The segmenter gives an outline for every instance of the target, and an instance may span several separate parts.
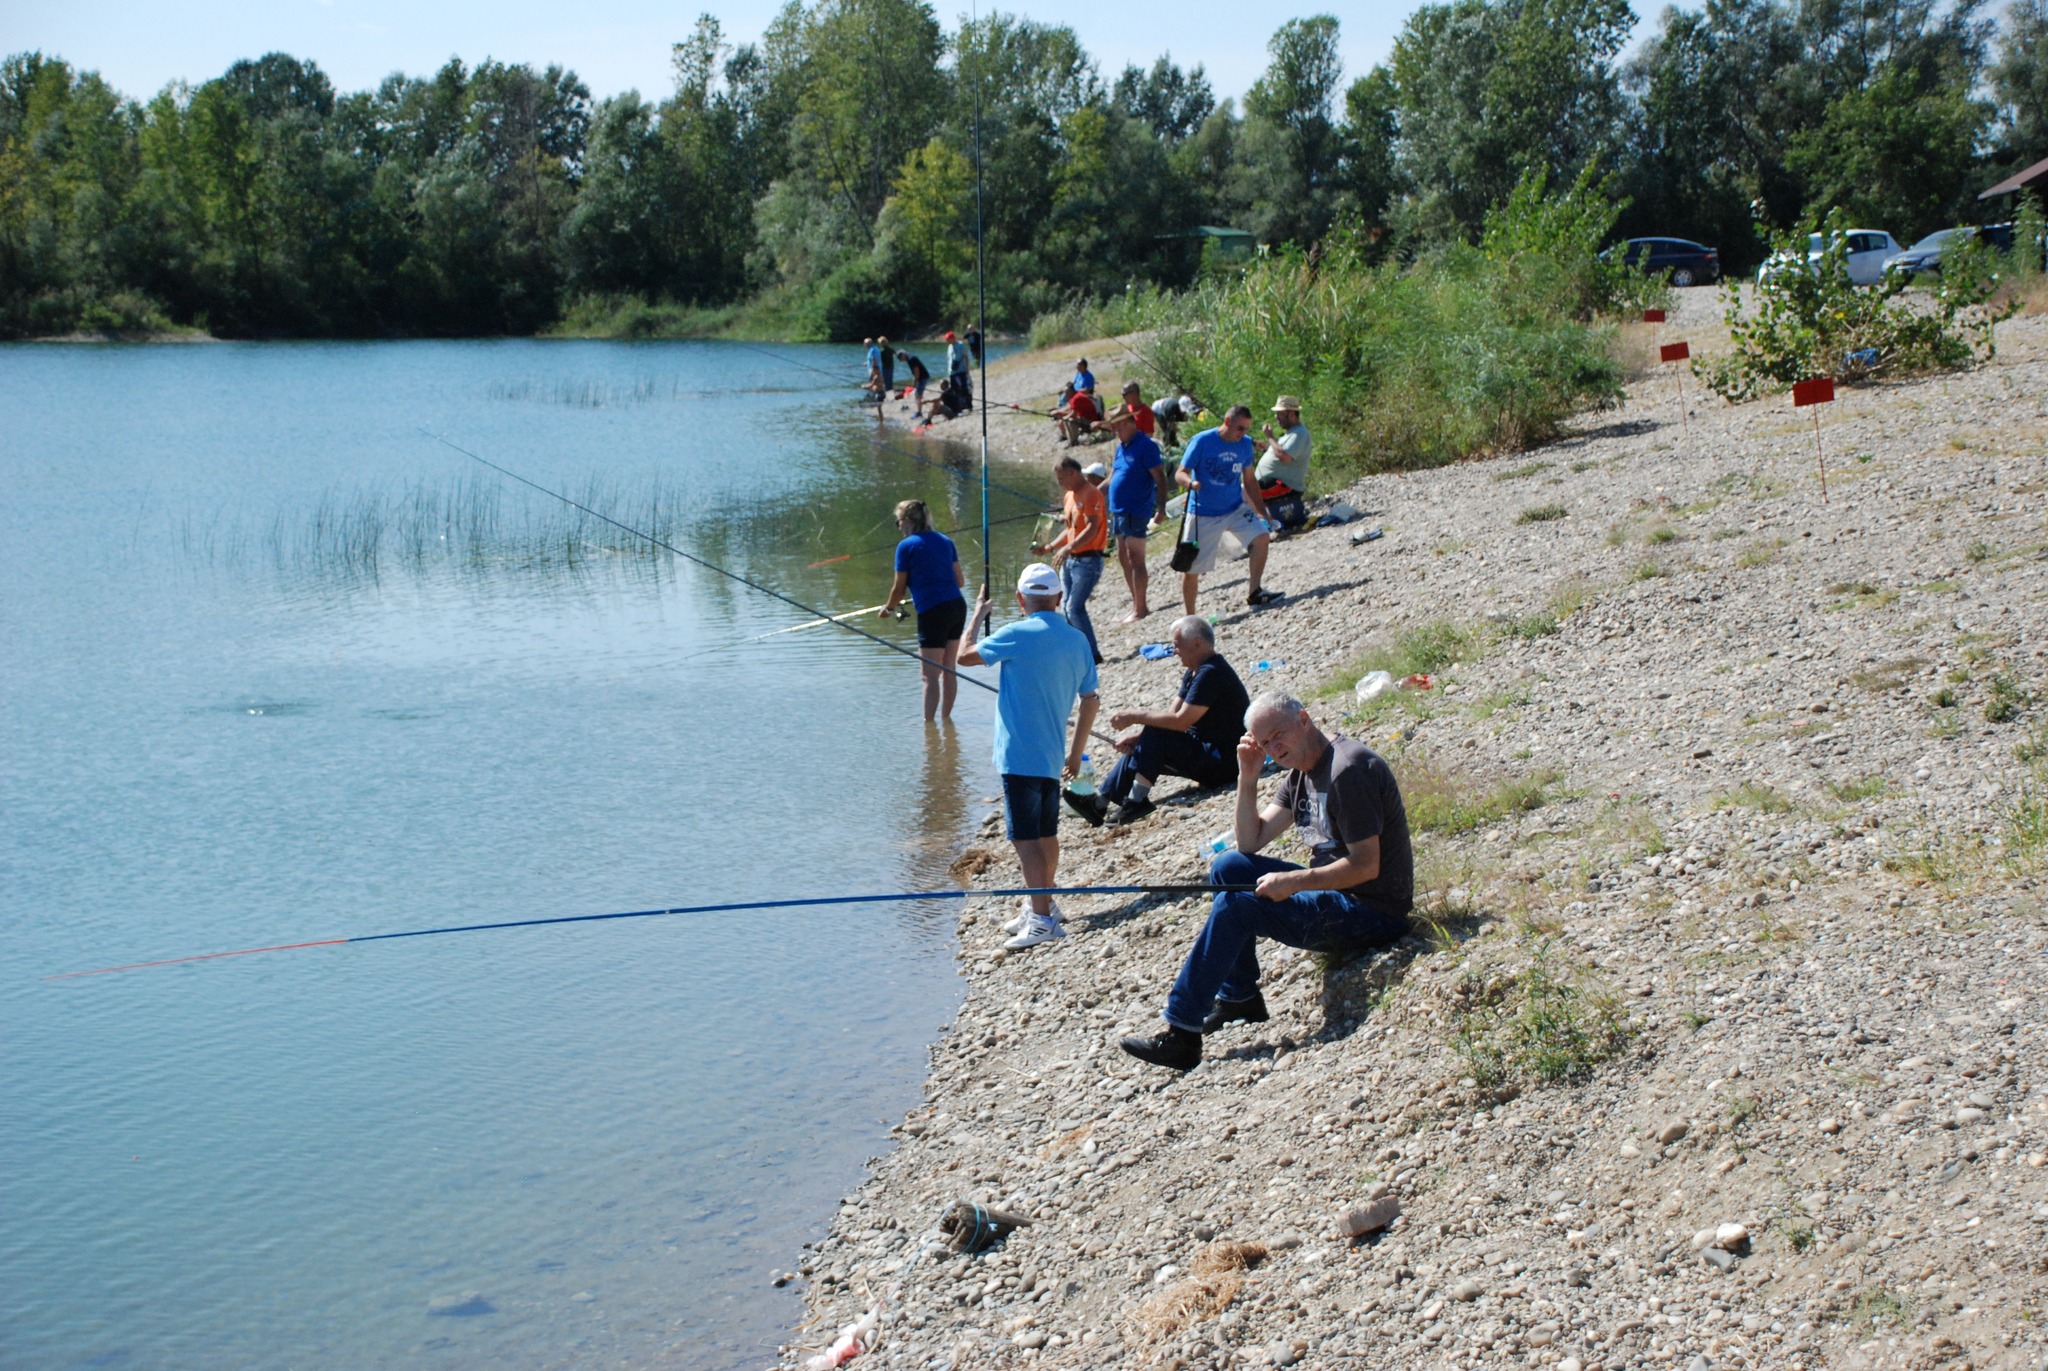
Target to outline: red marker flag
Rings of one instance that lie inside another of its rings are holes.
[[[1667,363],[1689,359],[1689,342],[1678,342],[1660,346],[1660,362]]]
[[[1646,308],[1643,312],[1643,323],[1662,323],[1666,321],[1666,311],[1658,308]]]
[[[1834,379],[1830,377],[1821,377],[1795,383],[1792,394],[1795,407],[1803,407],[1835,401]]]

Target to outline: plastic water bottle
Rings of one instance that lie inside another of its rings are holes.
[[[1165,514],[1167,518],[1174,519],[1181,517],[1186,508],[1187,499],[1186,494],[1182,493],[1171,498],[1165,506]]]
[[[1202,861],[1210,862],[1223,853],[1236,849],[1234,829],[1226,829],[1215,835],[1204,844],[1202,851]]]
[[[1079,771],[1070,789],[1078,796],[1092,796],[1096,790],[1096,777],[1091,755],[1084,753]]]

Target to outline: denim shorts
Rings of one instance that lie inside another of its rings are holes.
[[[1133,515],[1118,511],[1112,511],[1112,533],[1119,538],[1125,537],[1146,538],[1151,517],[1150,511]]]
[[[1002,778],[1006,816],[1007,836],[1012,842],[1055,837],[1060,807],[1060,782],[1054,778],[1004,774]]]

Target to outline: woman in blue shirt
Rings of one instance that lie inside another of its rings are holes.
[[[946,535],[931,528],[927,506],[920,500],[905,500],[895,507],[895,520],[904,536],[895,552],[895,578],[885,604],[877,611],[878,617],[889,617],[907,591],[916,610],[923,682],[923,708],[925,721],[950,720],[957,689],[957,667],[968,607],[963,595],[964,573],[954,543]]]

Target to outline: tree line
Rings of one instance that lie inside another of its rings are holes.
[[[1241,101],[1217,99],[1204,69],[1161,58],[1106,79],[1071,29],[998,13],[946,30],[926,0],[791,0],[757,43],[730,45],[710,15],[673,48],[674,89],[656,101],[633,91],[597,101],[572,71],[486,60],[343,95],[312,62],[274,53],[138,102],[58,58],[19,53],[0,63],[0,333],[182,325],[234,336],[517,335],[620,301],[711,308],[744,302],[754,328],[836,339],[966,317],[974,300],[977,155],[992,323],[1018,325],[1055,306],[1148,284],[1178,289],[1223,265],[1201,226],[1243,229],[1262,244],[1311,247],[1339,233],[1369,255],[1407,256],[1448,240],[1469,239],[1531,171],[1568,185],[1590,170],[1622,208],[1617,233],[1680,235],[1719,245],[1731,271],[1757,260],[1754,220],[1781,225],[1824,207],[1905,238],[1975,215],[1975,191],[2048,152],[2048,0],[2015,0],[1995,19],[1980,0],[1709,0],[1701,10],[1667,9],[1647,43],[1623,60],[1636,17],[1625,0],[1443,0],[1411,14],[1387,63],[1346,81],[1333,16],[1288,19],[1269,39],[1267,68]]]

